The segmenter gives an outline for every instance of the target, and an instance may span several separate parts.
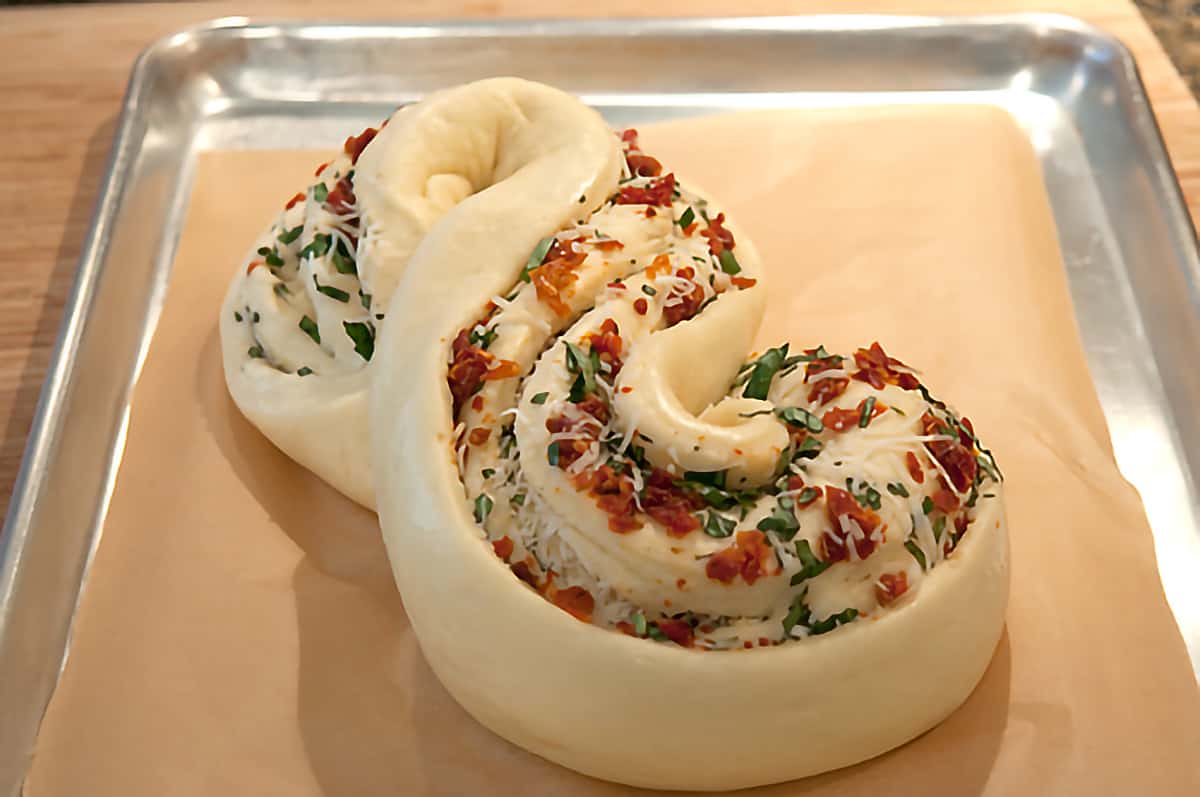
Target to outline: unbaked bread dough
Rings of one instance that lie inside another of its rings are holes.
[[[381,526],[408,615],[430,665],[455,698],[483,724],[522,747],[586,774],[634,785],[675,789],[727,789],[787,780],[859,762],[905,742],[946,718],[979,682],[1002,631],[1008,588],[1008,551],[999,472],[967,421],[928,392],[915,371],[873,345],[842,354],[815,347],[749,352],[769,290],[751,242],[708,200],[640,150],[632,131],[618,142],[596,115],[568,96],[526,84],[503,84],[518,96],[546,99],[526,112],[528,135],[495,146],[495,106],[478,107],[480,162],[510,164],[485,175],[490,187],[447,211],[416,249],[387,309],[371,388],[372,442]]]

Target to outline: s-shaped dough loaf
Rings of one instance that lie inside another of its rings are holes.
[[[633,130],[617,139],[594,112],[560,91],[518,81],[492,81],[495,100],[444,110],[443,139],[450,142],[476,190],[432,225],[410,259],[381,329],[371,399],[372,441],[381,525],[406,610],[429,664],[456,699],[485,726],[528,750],[587,774],[632,785],[677,789],[727,789],[779,782],[855,763],[902,744],[938,723],[966,699],[988,665],[1003,626],[1008,590],[1008,550],[999,471],[969,422],[931,394],[914,371],[873,344],[851,353],[781,347],[749,353],[767,295],[759,260],[748,238],[711,203],[640,150]]]

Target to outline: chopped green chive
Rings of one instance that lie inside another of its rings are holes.
[[[298,325],[300,329],[306,333],[315,343],[320,344],[321,340],[319,329],[317,324],[308,316],[304,315],[300,320]]]
[[[771,515],[760,520],[756,526],[757,530],[774,532],[777,536],[786,541],[790,541],[799,529],[799,523],[793,511],[794,502],[789,497],[779,498],[777,506],[772,510]]]
[[[495,475],[495,470],[491,468],[486,468],[481,470],[481,475],[485,480],[490,478]]]
[[[540,392],[531,397],[531,403],[539,405],[543,404],[547,401],[549,394],[548,392]]]
[[[645,294],[649,296],[654,296],[657,294],[657,290],[653,287],[647,284],[641,286],[641,291]]]
[[[924,514],[928,515],[932,512],[934,508],[934,504],[932,498],[926,495],[922,502],[922,509]]]
[[[522,493],[518,493],[513,495],[510,499],[510,505],[517,507],[521,507],[524,505],[526,498],[526,494]]]
[[[680,217],[677,224],[682,228],[685,228],[692,223],[695,217],[695,213],[691,207],[688,207]]]
[[[805,505],[814,501],[818,497],[819,493],[816,488],[810,487],[805,487],[796,497],[796,501],[798,504]]]
[[[734,519],[725,517],[713,511],[708,511],[707,518],[703,530],[709,536],[717,538],[723,538],[728,537],[732,534],[736,527],[737,523]]]
[[[819,453],[822,447],[821,442],[815,438],[810,436],[803,441],[796,450],[795,455],[796,458],[815,458]]]
[[[325,234],[316,234],[311,242],[302,249],[298,254],[300,259],[321,257],[329,251],[332,241],[331,235]]]
[[[859,428],[867,428],[872,418],[872,414],[876,405],[876,397],[870,395],[864,401],[858,422]]]
[[[237,311],[234,311],[234,317],[236,322],[240,323],[243,321],[243,317],[241,313]]]
[[[374,350],[374,332],[369,324],[360,322],[343,322],[343,327],[347,334],[355,344],[355,350],[364,360],[368,361],[372,358]]]
[[[566,364],[568,372],[579,374],[570,389],[569,401],[576,403],[582,401],[596,389],[595,376],[599,363],[598,352],[585,353],[580,347],[568,342],[566,346]]]
[[[247,351],[248,356],[251,358],[264,358],[265,355],[264,351],[260,345],[252,345]]]
[[[933,521],[932,525],[932,529],[935,540],[936,541],[940,542],[940,538],[945,529],[946,519],[943,515]]]
[[[559,462],[559,444],[557,441],[549,444],[547,451],[547,462],[552,466],[558,466]]]
[[[344,303],[348,302],[350,297],[349,293],[340,289],[330,286],[320,284],[316,275],[314,273],[313,278],[314,284],[318,292],[331,298]]]
[[[848,624],[857,618],[859,612],[854,608],[847,608],[841,612],[833,615],[823,620],[812,623],[809,626],[810,630],[813,635],[818,635],[830,632],[840,625]]]
[[[273,290],[276,296],[282,298],[290,293],[290,292],[285,283],[279,282],[273,286]]]
[[[369,310],[371,309],[372,295],[368,294],[360,290],[359,290],[360,301],[364,309]]]
[[[901,483],[895,482],[897,483],[889,483],[885,486],[889,493],[897,496],[906,498],[910,495],[906,487]]]
[[[338,273],[347,274],[357,274],[356,262],[353,258],[344,254],[339,251],[335,251],[331,256],[330,261]]]
[[[296,372],[298,376],[303,377],[312,374],[313,370],[309,367],[305,366],[300,368]]]
[[[549,236],[540,240],[530,255],[520,274],[520,280],[527,283],[531,281],[530,273],[541,265],[554,242],[554,236]]]
[[[324,183],[319,183],[313,186],[313,198],[317,203],[322,204],[326,201],[328,194],[328,189]]]
[[[303,225],[298,225],[298,226],[280,233],[277,237],[278,242],[286,245],[294,242],[301,234],[303,230]]]
[[[904,411],[895,406],[890,406],[890,409],[900,415],[905,417],[908,415]]]
[[[482,524],[486,519],[492,510],[494,505],[492,500],[487,494],[481,494],[475,499],[474,506],[474,518],[476,523]]]
[[[740,273],[742,269],[736,258],[731,250],[725,249],[718,256],[721,268],[726,274],[733,275]]]
[[[789,610],[782,623],[785,635],[790,636],[792,630],[798,625],[805,624],[810,615],[810,611],[805,603],[806,590],[796,596]]]

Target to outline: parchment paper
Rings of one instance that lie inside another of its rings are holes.
[[[773,294],[760,341],[846,350],[879,339],[890,353],[924,369],[929,385],[969,414],[1007,476],[1014,576],[1008,626],[988,673],[967,704],[938,728],[889,755],[839,772],[759,791],[762,795],[1200,794],[1200,697],[1159,584],[1149,532],[1137,494],[1119,476],[1077,334],[1051,218],[1029,146],[1003,114],[988,109],[944,107],[716,117],[643,129],[645,148],[720,200],[763,250]],[[256,233],[309,176],[326,153],[241,152],[203,156],[162,319],[136,394],[125,455],[109,517],[79,612],[68,666],[45,719],[27,787],[27,795],[325,795],[618,794],[629,790],[579,776],[527,754],[477,726],[445,693],[422,660],[391,578],[373,518],[283,457],[239,416],[224,392],[214,318],[228,278]]]

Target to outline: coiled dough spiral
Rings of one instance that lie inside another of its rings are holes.
[[[616,138],[595,113],[567,95],[539,85],[503,80],[486,86],[504,100],[479,104],[446,125],[477,144],[459,151],[487,186],[447,211],[416,248],[386,313],[371,391],[372,442],[381,523],[398,586],[426,659],[453,696],[484,725],[524,748],[589,775],[640,786],[676,789],[726,789],[783,781],[855,763],[903,743],[938,723],[964,700],[981,677],[1001,633],[1008,590],[1008,552],[999,472],[968,421],[932,396],[911,369],[874,344],[844,355],[816,348],[748,352],[768,294],[751,242],[709,202],[639,149],[635,132]]]

